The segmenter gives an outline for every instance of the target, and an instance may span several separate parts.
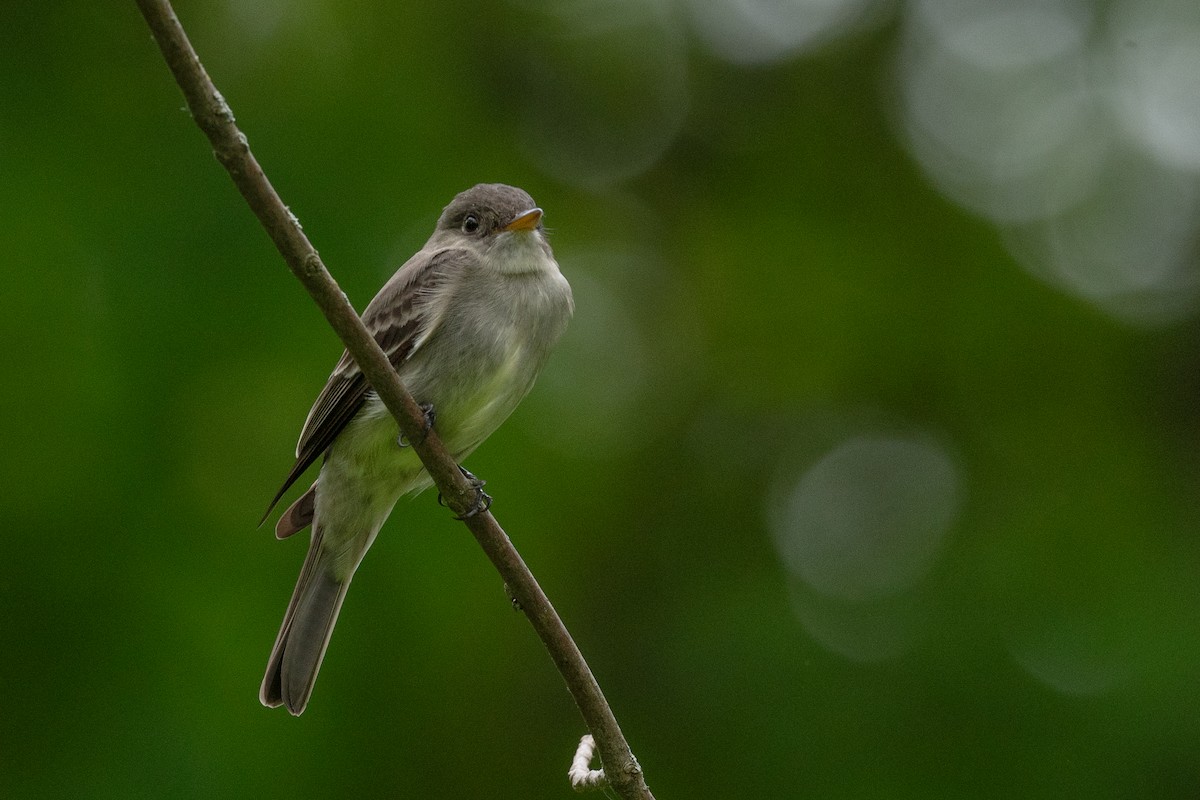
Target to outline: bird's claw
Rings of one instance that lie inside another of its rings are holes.
[[[460,465],[459,469],[476,493],[475,501],[463,514],[454,516],[456,520],[464,520],[490,509],[493,498],[483,491],[486,481],[477,477]],[[437,498],[438,504],[444,507],[448,507],[443,496],[440,492]]]
[[[455,519],[461,521],[472,517],[478,514],[489,510],[494,499],[482,490],[479,486],[475,486],[476,499],[472,506],[461,515],[456,515]]]
[[[423,415],[423,427],[420,439],[416,444],[421,444],[432,429],[436,420],[436,412],[433,405],[429,403],[424,403],[419,405]],[[398,446],[402,448],[410,447],[412,443],[407,438],[402,431],[397,440]]]

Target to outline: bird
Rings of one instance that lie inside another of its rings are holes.
[[[442,212],[427,243],[398,269],[363,311],[362,319],[451,455],[460,465],[513,411],[530,390],[574,312],[573,295],[547,240],[542,211],[525,190],[502,184],[479,184],[455,196]],[[315,461],[323,459],[315,482],[282,513],[274,531],[281,540],[310,527],[309,548],[269,658],[258,699],[267,707],[285,706],[292,715],[300,715],[306,707],[353,575],[400,497],[428,488],[432,482],[414,451],[349,354],[344,352],[310,410],[297,443],[295,463],[269,506],[264,521],[286,492]]]

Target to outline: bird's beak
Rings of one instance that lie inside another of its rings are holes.
[[[501,231],[527,231],[534,230],[538,225],[543,214],[542,209],[536,207],[519,214],[510,222],[501,229]]]

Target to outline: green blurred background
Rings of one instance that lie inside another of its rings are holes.
[[[453,3],[179,1],[177,12],[275,184],[358,309],[427,236],[443,204],[476,181],[524,186],[541,204],[578,311],[566,338],[530,399],[468,462],[497,498],[494,509],[579,640],[659,798],[1192,798],[1200,796],[1200,611],[1197,230],[1200,208],[1200,15],[1194,2],[580,0]],[[583,725],[549,660],[470,537],[428,493],[400,504],[358,575],[307,714],[297,719],[258,706],[256,688],[306,546],[254,526],[288,467],[301,422],[341,348],[207,150],[132,3],[5,3],[0,28],[0,203],[4,312],[0,317],[3,554],[0,558],[0,797],[569,797],[565,773]]]

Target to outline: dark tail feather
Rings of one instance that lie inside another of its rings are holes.
[[[303,712],[310,698],[317,675],[350,582],[350,576],[340,582],[330,574],[329,556],[322,547],[319,528],[314,528],[312,542],[271,654],[260,692],[260,701],[267,707],[286,706],[291,714],[298,716]]]

